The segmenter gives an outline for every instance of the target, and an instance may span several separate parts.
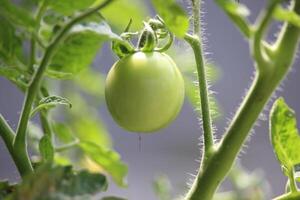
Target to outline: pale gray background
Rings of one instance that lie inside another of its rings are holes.
[[[123,159],[129,164],[129,189],[119,189],[113,183],[106,194],[114,194],[126,197],[131,200],[156,200],[152,188],[152,181],[154,176],[161,173],[167,175],[171,180],[174,195],[182,194],[186,183],[190,177],[189,173],[194,173],[198,166],[196,160],[199,155],[198,139],[200,134],[198,122],[192,108],[186,103],[179,116],[174,123],[159,133],[142,137],[142,151],[138,151],[138,136],[120,129],[113,121],[108,112],[106,107],[99,108],[110,131],[114,140],[116,150],[121,154]],[[220,80],[213,86],[213,90],[217,92],[217,97],[224,112],[224,119],[217,123],[218,134],[222,133],[227,123],[234,113],[251,81],[253,73],[253,64],[249,55],[249,49],[247,44],[236,29],[227,18],[212,1],[206,1],[204,8],[204,17],[207,41],[206,42],[207,50],[213,54],[208,57],[217,64],[223,73]],[[283,175],[272,151],[268,136],[267,122],[262,120],[260,127],[255,127],[255,131],[243,149],[240,159],[243,165],[250,170],[261,168],[265,171],[266,176],[272,187],[272,196],[278,195],[283,192],[286,179]],[[23,95],[5,79],[0,78],[0,112],[8,119],[10,124],[15,128],[20,111]],[[285,91],[278,91],[277,95],[284,96],[290,106],[300,113],[299,99],[300,101],[299,88],[299,64],[298,60],[282,86]],[[18,176],[16,170],[6,149],[0,139],[0,178],[7,178],[14,181]],[[96,62],[99,70],[107,72],[113,60],[108,60],[105,51],[98,55]],[[266,3],[261,0],[243,0],[252,11],[252,20],[257,15],[257,11]],[[102,58],[106,59],[105,64]],[[265,113],[269,113],[268,109]]]

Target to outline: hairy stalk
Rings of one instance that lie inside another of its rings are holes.
[[[203,124],[204,143],[204,147],[203,158],[204,160],[208,159],[213,150],[213,144],[214,146],[213,139],[212,126],[211,119],[209,101],[207,85],[206,76],[206,72],[204,64],[204,61],[202,53],[201,44],[199,37],[195,35],[186,34],[184,39],[190,44],[194,52],[195,59],[196,61],[198,78],[199,84],[199,88],[201,112]]]
[[[219,185],[223,180],[231,168],[237,156],[249,133],[264,107],[277,87],[285,76],[293,63],[299,42],[300,32],[299,28],[291,24],[285,23],[274,47],[274,56],[270,62],[260,62],[260,60],[256,60],[257,70],[258,68],[255,78],[249,91],[227,130],[217,149],[197,176],[193,185],[186,199],[191,200],[208,200],[212,199],[215,192]],[[300,12],[300,1],[295,1],[293,8],[298,15]],[[286,199],[297,199],[290,196]],[[263,15],[268,19],[269,15]],[[262,22],[266,20],[262,18]]]
[[[193,35],[186,34],[184,39],[189,43],[193,50],[197,67],[197,71],[199,86],[199,91],[201,106],[201,111],[203,124],[204,144],[204,157],[208,158],[212,150],[214,144],[211,117],[209,101],[208,88],[207,83],[205,63],[203,54],[202,45],[200,34],[201,33],[200,14],[200,8],[201,0],[192,0],[193,10]]]
[[[197,186],[198,178],[202,173],[214,152],[214,146],[212,126],[209,99],[207,82],[205,64],[202,48],[201,35],[200,12],[200,8],[201,0],[192,0],[193,10],[193,35],[187,34],[185,35],[184,39],[189,43],[193,50],[196,62],[197,68],[197,72],[199,85],[200,105],[201,106],[202,126],[204,138],[204,150],[202,156],[202,160],[198,172],[198,174],[194,183],[187,195],[185,199],[194,199],[195,195],[196,195],[195,190]]]
[[[18,152],[17,156],[18,156],[20,160],[23,160],[24,168],[21,172],[21,176],[25,175],[34,171],[33,170],[28,154],[27,150],[26,131],[29,118],[33,103],[39,90],[41,81],[48,64],[56,49],[59,43],[61,42],[68,31],[77,23],[101,9],[105,7],[114,0],[106,0],[101,4],[92,8],[85,12],[79,15],[66,24],[55,38],[50,44],[46,50],[39,66],[33,77],[28,89],[26,92],[22,110],[17,130],[17,134],[14,141],[14,150]]]
[[[270,22],[271,22],[272,16],[278,4],[278,0],[271,0],[267,8],[262,12],[259,18],[260,19],[258,22],[257,27],[255,31],[254,37],[252,40],[253,44],[252,45],[253,56],[257,63],[260,63],[259,67],[266,67],[268,66],[267,62],[269,62],[268,58],[269,58],[268,54],[266,52],[264,47],[263,49],[264,42],[262,42],[264,38],[263,38]],[[264,70],[261,68],[257,69],[260,70]]]

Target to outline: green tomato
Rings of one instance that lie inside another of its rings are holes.
[[[122,127],[127,130],[135,132],[151,132],[156,131],[166,126],[175,119],[182,106],[184,98],[184,82],[181,73],[171,58],[167,54],[156,52],[136,52],[117,61],[110,70],[107,77],[105,85],[105,95],[108,108],[114,120]]]

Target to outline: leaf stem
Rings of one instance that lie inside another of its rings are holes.
[[[205,157],[209,158],[208,157],[208,156],[211,152],[214,144],[213,139],[212,126],[210,110],[208,92],[206,76],[206,72],[204,64],[203,56],[201,47],[201,43],[199,37],[195,35],[186,34],[184,38],[190,45],[193,49],[196,62],[197,66],[197,70],[199,85],[199,89],[201,112],[203,123],[204,144],[205,152],[204,150]]]
[[[87,17],[110,4],[114,0],[107,0],[100,4],[80,14],[76,17],[70,20],[62,29],[48,47],[45,52],[41,62],[36,72],[35,73],[27,91],[26,90],[25,98],[17,130],[17,134],[14,141],[14,149],[18,152],[17,154],[23,162],[26,169],[21,175],[25,175],[25,174],[33,172],[33,169],[28,155],[27,148],[26,131],[29,118],[33,103],[39,90],[41,81],[48,64],[56,49],[59,44],[63,39],[66,34],[74,25],[82,20]]]
[[[290,171],[289,169],[289,173],[288,176],[290,189],[292,193],[297,193],[298,191],[295,181],[294,175],[294,171],[292,168]]]
[[[204,155],[203,157],[205,161],[211,152],[214,144],[211,118],[208,89],[207,83],[205,63],[203,54],[201,38],[200,9],[201,0],[192,0],[193,9],[193,35],[187,34],[185,35],[184,39],[189,43],[193,50],[197,67],[197,71],[199,86],[200,102],[203,125],[202,125],[204,137]]]
[[[76,146],[80,143],[80,140],[76,138],[74,141],[67,144],[56,147],[55,146],[55,151],[58,152],[62,152]]]
[[[231,19],[234,24],[246,38],[248,38],[252,37],[253,33],[252,26],[247,19],[239,15],[235,15],[228,11],[229,10],[224,9],[226,2],[227,1],[221,0],[215,0],[216,4],[218,4],[224,10],[226,15]]]
[[[252,48],[254,59],[260,64],[256,66],[264,67],[269,66],[265,64],[270,61],[269,60],[269,59],[262,45],[263,45],[264,38],[263,38],[270,22],[271,22],[272,16],[275,10],[278,3],[279,3],[278,0],[271,0],[267,8],[262,12],[257,23],[256,29],[254,33]],[[259,68],[258,68],[258,70],[264,70]]]
[[[197,67],[197,72],[199,85],[199,89],[201,112],[204,143],[204,150],[202,154],[202,159],[196,179],[193,185],[190,189],[186,197],[186,198],[191,200],[197,198],[198,194],[197,190],[198,186],[198,182],[197,180],[201,175],[203,171],[206,167],[206,165],[209,161],[210,157],[212,157],[214,153],[214,146],[212,126],[210,109],[209,100],[208,88],[207,83],[205,63],[202,49],[201,36],[201,32],[200,27],[201,29],[200,18],[200,0],[192,0],[193,10],[193,20],[194,18],[193,27],[194,25],[193,35],[187,34],[185,35],[184,39],[189,43],[193,50]]]

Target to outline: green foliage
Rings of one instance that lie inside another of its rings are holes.
[[[250,36],[252,33],[252,31],[248,21],[246,18],[250,13],[249,9],[243,4],[234,0],[216,0],[215,2],[221,7],[232,20],[235,24],[237,26],[238,26],[241,31],[246,37],[250,37]]]
[[[123,31],[126,26],[130,20],[132,18],[133,22],[131,26],[131,31],[135,31],[141,28],[142,24],[142,22],[148,15],[149,17],[149,12],[147,8],[143,2],[139,0],[120,0],[114,2],[114,6],[110,6],[103,9],[102,13],[110,24],[116,29],[119,31]],[[101,1],[102,0],[97,0],[97,2]]]
[[[152,4],[153,4],[157,12],[162,18],[165,22],[167,26],[170,30],[172,32],[177,36],[183,38],[189,27],[189,21],[187,16],[185,12],[182,7],[177,4],[175,0],[152,0]]]
[[[119,154],[115,152],[104,148],[91,142],[80,142],[79,146],[89,158],[104,168],[105,171],[109,173],[117,184],[121,186],[126,186],[127,184],[125,180],[126,175],[128,170],[126,165],[122,162],[121,162]]]
[[[85,9],[90,7],[95,1],[96,0],[75,0],[77,1],[71,0],[65,0],[61,1],[53,0],[45,0],[50,7],[54,10],[62,14],[66,15],[70,15],[74,13],[76,11]]]
[[[224,10],[225,10],[232,15],[240,17],[245,17],[249,15],[250,13],[249,9],[244,5],[233,0],[217,0],[217,3],[221,6],[222,6]]]
[[[34,116],[34,114],[41,110],[47,110],[54,107],[58,105],[64,105],[69,107],[70,109],[72,106],[72,104],[65,98],[58,96],[49,96],[40,100],[36,108],[33,109],[31,113],[31,116]]]
[[[87,68],[89,69],[84,70],[75,77],[74,82],[80,89],[83,92],[88,95],[92,96],[98,101],[104,98],[104,82],[105,78],[104,74],[101,73],[96,71],[91,68]]]
[[[0,75],[10,81],[26,94],[16,134],[1,118],[3,128],[0,132],[22,177],[22,181],[18,186],[12,185],[5,181],[0,183],[0,199],[13,200],[68,199],[93,199],[95,194],[107,189],[107,180],[102,174],[86,171],[75,171],[70,167],[64,167],[56,165],[71,165],[78,169],[85,168],[108,173],[119,186],[126,186],[127,165],[120,160],[120,155],[112,149],[112,142],[105,125],[95,108],[103,103],[104,95],[104,75],[89,68],[104,42],[109,41],[117,42],[127,47],[127,37],[136,35],[132,33],[119,36],[113,33],[105,18],[116,31],[123,31],[129,20],[133,19],[132,30],[138,30],[149,13],[144,3],[138,0],[119,0],[112,6],[106,6],[113,1],[99,0],[24,0],[18,1],[0,0]],[[221,141],[218,152],[211,151],[217,144],[206,145],[204,158],[211,159],[209,163],[204,161],[206,169],[212,166],[209,176],[199,175],[196,179],[202,187],[198,189],[196,182],[191,199],[211,199],[218,185],[228,172],[252,126],[275,88],[283,78],[293,61],[300,34],[299,1],[292,1],[296,7],[285,8],[278,6],[282,1],[276,0],[268,2],[268,8],[263,11],[254,25],[250,24],[247,19],[250,13],[246,6],[234,0],[214,0],[219,5],[248,39],[258,70],[268,69],[268,73],[261,73],[261,81],[254,81],[253,86]],[[201,41],[193,37],[195,33],[187,34],[189,27],[189,20],[183,8],[173,0],[152,0],[152,4],[165,22],[168,29],[179,38],[185,38],[193,48],[196,57],[190,55],[194,52],[188,52],[188,56],[184,57],[185,50],[176,52],[174,58],[184,74],[186,93],[192,105],[198,108],[200,103],[199,94],[200,88],[203,104],[215,108],[216,100],[206,95],[206,73],[197,74],[203,84],[198,88],[193,82],[197,77],[193,72],[197,63],[197,69],[207,69],[208,73],[217,74],[214,67],[208,65],[204,68]],[[271,139],[275,153],[290,183],[290,193],[285,194],[277,199],[300,199],[294,179],[299,178],[296,172],[300,172],[299,133],[296,126],[295,114],[280,98],[274,105],[271,114]],[[234,173],[229,175],[236,190],[221,195],[221,199],[261,198],[261,186],[256,175],[252,176],[239,173]],[[281,34],[273,47],[265,41],[265,32],[268,28],[272,18],[291,24],[282,28]],[[40,100],[41,86],[55,95],[60,92],[73,102],[73,109],[48,113],[47,110],[57,105],[66,105],[71,107],[71,103],[65,98],[51,95]],[[170,199],[168,183],[165,179],[159,179],[153,184],[160,199]],[[204,124],[209,124],[204,132],[204,139],[213,134],[209,134],[210,120],[210,111],[201,111]],[[40,111],[41,125],[30,123],[30,116]],[[157,39],[165,42],[166,31],[159,27],[157,31]],[[73,80],[61,83],[56,80],[45,80],[45,73],[53,78]],[[265,63],[256,58],[265,50],[267,59]],[[194,17],[194,31],[200,27],[199,17]],[[27,142],[31,153],[38,155],[36,159],[27,154]],[[271,80],[266,88],[259,84],[265,80]],[[103,200],[122,200],[112,196],[103,198]],[[200,1],[191,0],[193,5],[200,5]],[[94,7],[100,8],[103,2],[107,2],[99,12]],[[200,11],[193,7],[193,13],[198,15]],[[255,94],[261,94],[258,102]],[[55,167],[43,165],[48,162]],[[190,62],[196,58],[196,64]],[[269,74],[276,75],[270,79]],[[212,119],[218,117],[212,114]],[[229,151],[228,146],[233,147]],[[33,163],[34,173],[31,166]],[[33,108],[34,103],[38,104]]]
[[[270,116],[270,138],[277,158],[279,162],[282,167],[284,173],[289,177],[291,173],[293,174],[294,167],[300,163],[300,154],[299,150],[300,146],[300,139],[299,132],[297,128],[297,125],[295,113],[292,109],[288,107],[283,98],[279,98],[274,104]]]
[[[281,6],[277,6],[277,7],[274,13],[274,18],[281,21],[286,21],[298,27],[300,27],[300,17],[296,12],[282,8]]]
[[[0,64],[0,76],[2,76],[6,78],[16,85],[19,88],[24,91],[27,87],[28,81],[29,83],[29,78],[26,74],[25,72],[20,69],[14,67],[10,67],[3,65]]]
[[[48,74],[53,77],[58,78],[69,78],[84,69],[89,67],[96,55],[100,48],[102,43],[106,40],[121,40],[117,35],[113,33],[108,25],[105,21],[97,22],[90,22],[86,24],[77,25],[73,27],[72,31],[68,34],[63,43],[59,46],[57,51],[54,55],[52,59],[48,70]]]
[[[22,28],[26,30],[33,31],[34,27],[36,26],[36,22],[29,12],[29,11],[15,5],[12,1],[8,0],[0,0],[0,16],[2,16],[4,17],[13,23],[13,24],[21,26]]]
[[[54,149],[52,144],[51,137],[48,135],[44,135],[41,139],[39,143],[39,149],[43,162],[47,163],[51,163],[53,161],[54,155]]]
[[[107,181],[105,177],[101,174],[91,173],[85,170],[77,172],[73,171],[70,166],[64,167],[51,167],[48,165],[43,166],[39,167],[35,174],[27,177],[16,189],[13,193],[7,200],[38,200],[45,199],[49,200],[62,199],[89,199],[93,197],[96,193],[107,190]]]
[[[72,109],[65,113],[66,118],[69,119],[68,123],[70,127],[73,132],[74,136],[80,140],[89,141],[101,146],[105,147],[110,148],[112,143],[111,142],[110,137],[105,125],[102,121],[101,117],[99,115],[95,110],[96,105],[79,95],[76,89],[73,92],[71,88],[66,88],[68,94],[74,105]]]
[[[300,140],[299,133],[297,127],[295,115],[294,111],[290,108],[288,106],[282,98],[279,98],[274,104],[271,113],[271,133],[270,137],[277,157],[280,163],[288,169],[292,169],[295,165],[300,163],[300,154],[296,149],[300,148]]]
[[[71,127],[68,127],[65,123],[61,123],[57,122],[52,124],[53,131],[59,140],[63,143],[69,143],[75,140],[76,139],[70,128]]]
[[[18,59],[22,59],[23,55],[22,54],[22,43],[21,36],[17,35],[15,27],[4,17],[0,15],[0,63],[2,61],[8,64],[11,64],[17,62],[14,60]]]

